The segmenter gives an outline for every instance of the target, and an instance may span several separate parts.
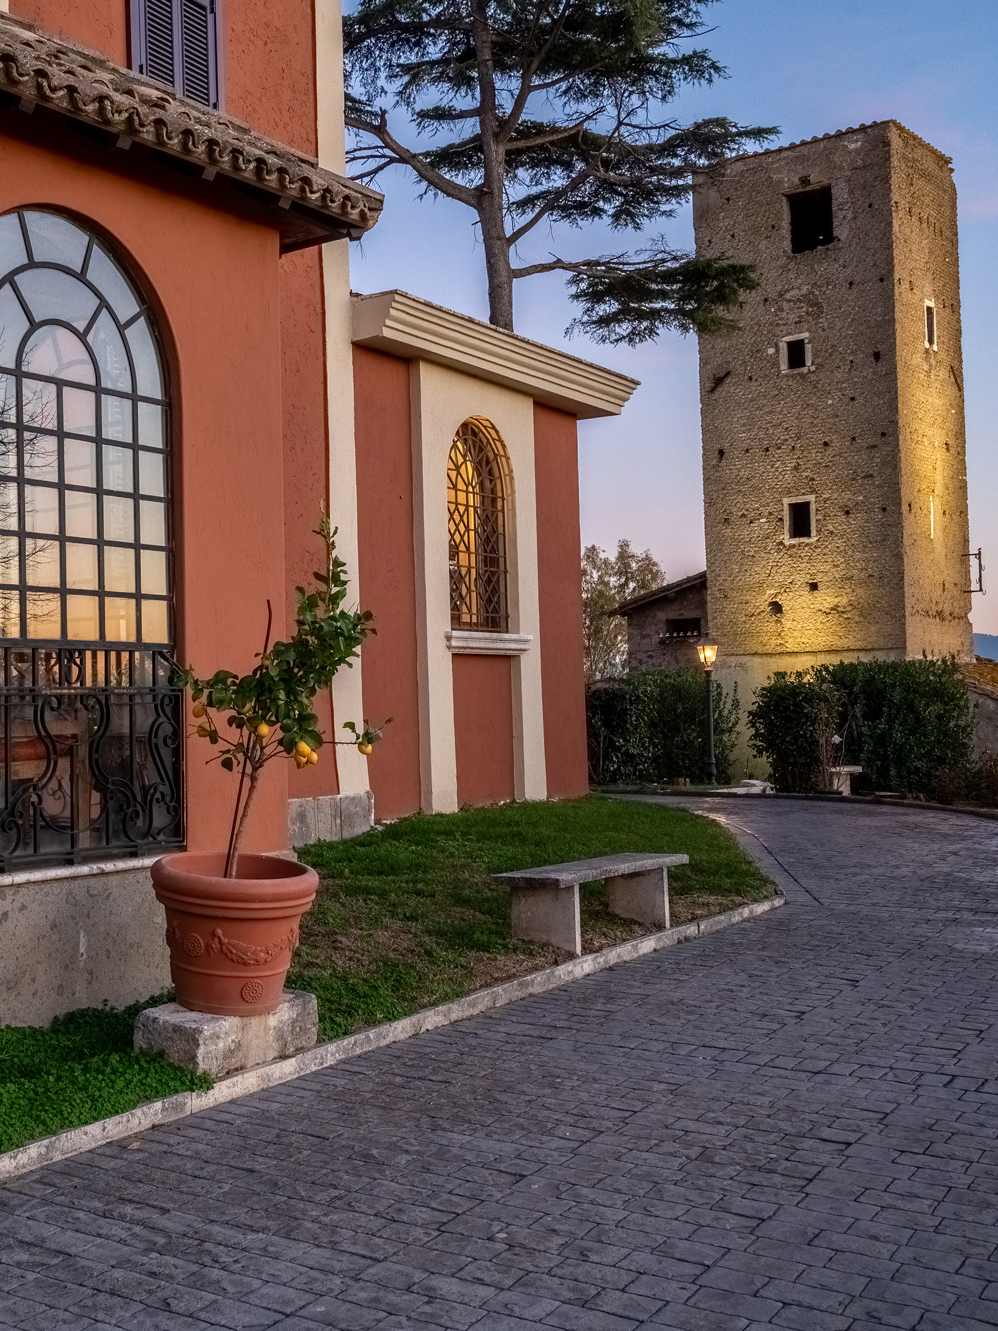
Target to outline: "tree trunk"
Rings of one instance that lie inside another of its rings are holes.
[[[489,296],[489,320],[491,324],[509,331],[513,332],[513,286],[512,269],[505,231],[500,195],[498,208],[492,208],[492,198],[488,197],[478,211],[485,254]]]

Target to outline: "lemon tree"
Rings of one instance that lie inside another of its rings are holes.
[[[241,773],[226,859],[225,876],[234,875],[238,850],[261,771],[266,763],[280,757],[294,762],[298,769],[317,763],[324,741],[313,706],[316,693],[330,685],[339,668],[350,665],[372,627],[370,612],[344,608],[349,583],[344,562],[336,555],[335,532],[324,513],[316,532],[323,540],[326,552],[326,570],[315,573],[315,590],[297,587],[296,631],[289,640],[270,643],[272,608],[268,600],[268,626],[263,650],[253,671],[244,675],[222,668],[206,679],[197,675],[192,667],[177,669],[171,681],[176,688],[190,689],[196,734],[218,748],[216,758],[226,771]],[[345,727],[362,753],[369,754],[381,731],[347,721]]]

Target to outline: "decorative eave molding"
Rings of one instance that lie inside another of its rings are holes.
[[[30,113],[40,106],[113,136],[119,149],[141,143],[158,153],[188,163],[207,183],[219,178],[234,182],[279,212],[275,219],[286,251],[344,236],[358,237],[375,225],[384,200],[380,194],[320,167],[314,159],[267,138],[241,122],[188,99],[161,84],[113,64],[97,54],[39,32],[34,26],[0,11],[0,94],[16,99],[15,106]]]
[[[353,342],[412,360],[426,360],[508,387],[582,419],[618,415],[640,382],[629,377],[397,290],[353,297]]]
[[[512,656],[525,654],[530,648],[533,641],[533,635],[467,630],[449,630],[446,634],[447,645],[453,654],[470,654],[496,656]]]

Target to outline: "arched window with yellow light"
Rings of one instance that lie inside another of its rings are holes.
[[[507,454],[501,438],[492,424],[483,418],[469,418],[458,429],[451,448],[448,463],[448,512],[451,628],[505,633],[509,626],[507,584],[507,492],[510,474]]]

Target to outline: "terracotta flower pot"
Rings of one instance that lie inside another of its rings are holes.
[[[279,1004],[293,953],[298,943],[300,918],[311,906],[319,884],[315,871],[303,864],[276,856],[240,854],[238,878],[223,878],[224,854],[182,853],[164,856],[151,867],[156,897],[166,909],[166,933],[177,1003],[191,1010],[221,1015],[251,1016],[272,1012]]]

